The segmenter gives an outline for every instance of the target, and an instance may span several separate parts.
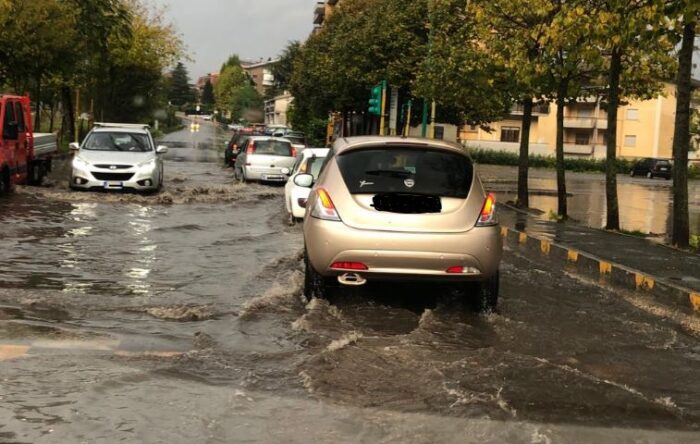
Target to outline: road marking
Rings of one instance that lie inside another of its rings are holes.
[[[574,263],[578,262],[579,252],[575,250],[568,250],[567,257],[568,261],[570,262],[574,262]]]
[[[529,236],[525,233],[522,233],[522,231],[519,235],[519,243],[522,244],[526,244],[528,237]]]
[[[0,345],[0,361],[4,361],[18,358],[26,355],[30,347],[25,345]]]
[[[636,273],[635,276],[635,282],[637,289],[649,289],[649,290],[653,289],[655,284],[655,280],[646,276],[642,274]]]
[[[691,305],[695,311],[700,311],[700,294],[694,293],[690,293],[689,297]]]
[[[541,239],[540,244],[541,251],[543,255],[549,255],[551,250],[552,243],[546,240],[542,240]]]
[[[611,274],[612,270],[612,264],[608,262],[602,261],[600,261],[599,266],[600,274]]]

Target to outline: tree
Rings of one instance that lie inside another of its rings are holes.
[[[195,96],[191,86],[189,76],[186,68],[182,62],[179,61],[171,73],[170,88],[168,95],[168,99],[172,105],[180,107],[195,101]]]
[[[231,118],[235,121],[242,119],[249,121],[258,122],[263,120],[263,102],[262,98],[255,88],[251,80],[241,66],[240,61],[237,55],[232,55],[222,66],[218,81],[214,88],[214,94],[216,103],[218,108],[231,114]]]
[[[681,48],[678,55],[679,66],[676,80],[677,90],[676,98],[677,102],[674,130],[673,149],[674,166],[673,171],[673,215],[672,244],[681,247],[689,247],[688,174],[688,155],[690,144],[690,106],[692,91],[691,80],[692,62],[697,23],[700,7],[695,3],[691,3],[685,8],[682,24],[682,39]]]
[[[301,50],[301,43],[298,41],[290,41],[280,56],[278,62],[272,65],[271,70],[274,77],[274,85],[269,91],[269,95],[273,97],[284,92],[289,90],[294,68],[294,63]]]
[[[647,99],[656,96],[661,90],[661,79],[668,78],[669,70],[675,69],[675,63],[670,57],[673,47],[664,35],[659,35],[658,29],[667,21],[664,0],[594,0],[592,13],[591,32],[593,47],[605,55],[604,65],[607,70],[607,81],[603,90],[607,105],[608,128],[606,154],[606,197],[607,205],[606,228],[616,230],[620,229],[617,187],[617,119],[621,98],[625,97]]]
[[[213,86],[210,79],[207,80],[202,90],[201,101],[204,105],[211,105],[215,103],[215,99]]]

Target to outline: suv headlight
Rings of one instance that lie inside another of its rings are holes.
[[[136,166],[142,170],[146,170],[150,171],[156,168],[156,161],[155,159],[151,159],[149,160],[141,163]]]
[[[72,163],[73,168],[80,169],[85,169],[90,167],[90,164],[85,160],[78,156],[75,156]]]

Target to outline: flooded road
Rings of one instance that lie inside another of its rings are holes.
[[[661,178],[650,179],[639,177],[632,178],[625,175],[618,175],[618,193],[621,228],[663,238],[672,233],[672,182]],[[600,174],[567,172],[567,191],[570,195],[568,201],[569,217],[584,225],[595,228],[605,227],[606,218],[605,176]],[[557,191],[555,171],[546,169],[531,169],[530,174],[530,207],[543,211],[545,219],[551,213],[555,214],[557,210]],[[517,196],[517,168],[491,165],[482,165],[482,176],[489,189],[498,192],[504,201],[514,201]],[[689,213],[690,231],[692,235],[700,236],[700,181],[692,179],[689,183]]]
[[[696,317],[659,315],[654,302],[600,286],[508,250],[502,267],[502,301],[498,314],[476,314],[463,296],[428,286],[377,286],[336,292],[329,300],[308,300],[302,292],[301,229],[286,224],[280,187],[234,184],[230,170],[221,168],[221,150],[226,134],[203,124],[200,133],[184,131],[167,136],[165,191],[155,196],[69,192],[58,172],[51,187],[19,189],[17,194],[0,199],[0,404],[0,443],[113,442],[300,442],[427,443],[438,442],[697,442],[700,437],[700,326]]]

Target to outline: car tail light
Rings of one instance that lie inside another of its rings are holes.
[[[330,269],[341,270],[368,270],[368,267],[364,263],[358,262],[336,262],[331,265]]]
[[[246,154],[251,155],[253,154],[255,149],[255,145],[254,142],[250,142],[248,145],[246,152]]]
[[[479,226],[490,226],[498,224],[498,221],[496,215],[496,198],[492,193],[488,193],[483,205],[479,218],[476,225]]]
[[[460,265],[458,266],[453,266],[447,269],[445,273],[452,274],[478,275],[482,273],[481,272],[478,268],[472,267],[465,267]]]
[[[310,216],[323,220],[338,221],[341,220],[335,207],[327,191],[320,187],[316,192],[317,196],[316,202]]]

